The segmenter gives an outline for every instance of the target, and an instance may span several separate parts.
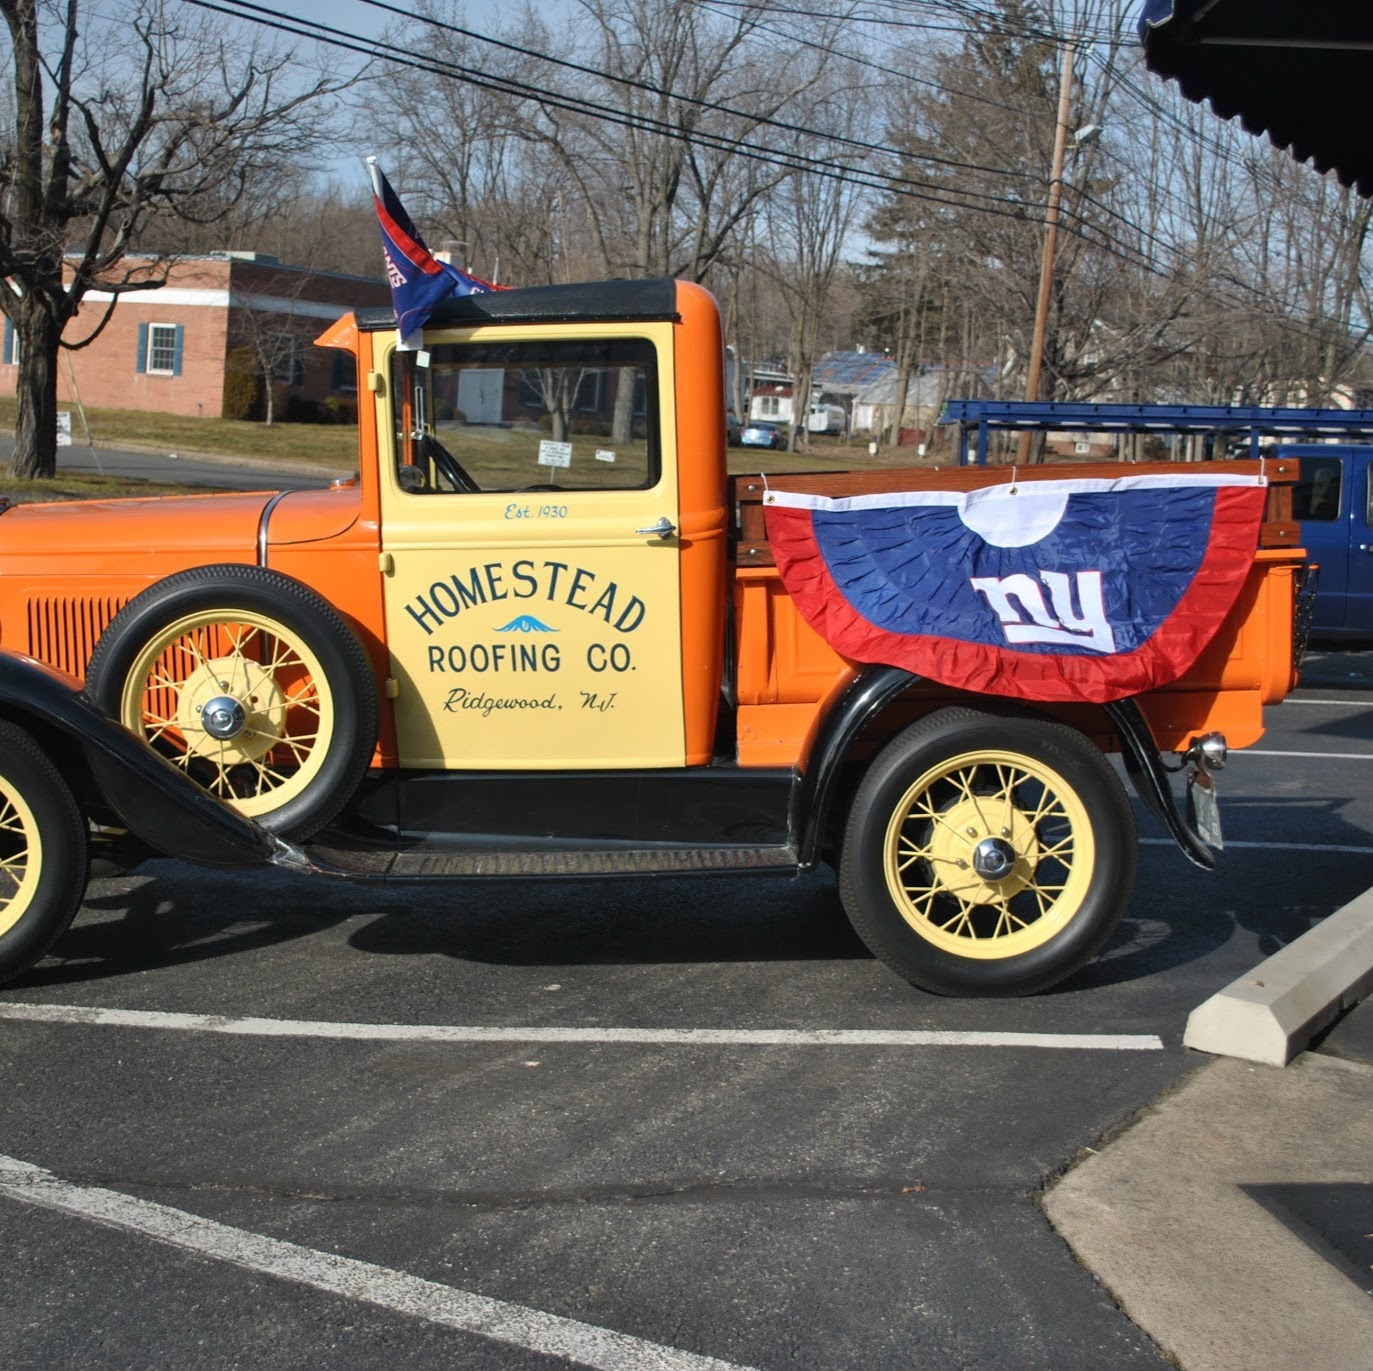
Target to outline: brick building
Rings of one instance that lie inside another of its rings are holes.
[[[345,403],[355,399],[356,387],[351,361],[344,353],[311,347],[313,339],[330,323],[353,308],[389,305],[391,295],[384,280],[293,267],[256,253],[225,252],[174,259],[167,265],[167,283],[156,290],[122,295],[101,335],[88,347],[65,352],[58,367],[58,403],[155,411],[203,417],[244,417],[243,404],[272,377],[277,417],[285,417],[285,410],[319,405],[332,396]],[[68,338],[86,337],[110,302],[110,295],[91,291],[67,329]],[[16,338],[6,319],[0,361],[0,394],[14,395],[17,376]]]

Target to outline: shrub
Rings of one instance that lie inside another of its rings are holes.
[[[261,378],[258,372],[255,356],[251,348],[241,347],[230,351],[227,357],[223,388],[222,417],[226,419],[245,420],[261,418],[263,411]]]

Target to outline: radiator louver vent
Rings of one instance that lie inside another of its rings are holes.
[[[125,598],[107,597],[45,597],[30,600],[28,607],[28,630],[29,652],[35,658],[79,678],[84,678],[87,663],[98,639],[110,621],[126,602]]]

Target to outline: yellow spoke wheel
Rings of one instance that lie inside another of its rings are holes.
[[[357,637],[334,608],[310,588],[270,570],[254,566],[218,565],[191,569],[162,580],[130,601],[110,623],[93,652],[87,671],[87,691],[96,702],[211,793],[272,830],[296,838],[307,837],[335,817],[355,791],[375,748],[379,718],[375,678]]]
[[[32,736],[15,725],[0,722],[0,980],[10,979],[38,960],[67,928],[84,892],[88,865],[86,825],[64,780]]]
[[[957,707],[938,711],[898,734],[870,765],[851,808],[840,860],[840,890],[850,920],[873,952],[912,983],[941,994],[1016,995],[1041,990],[1071,974],[1102,947],[1128,904],[1137,861],[1133,815],[1119,780],[1096,747],[1075,730],[1047,720]]]
[[[304,793],[319,775],[336,722],[333,692],[317,654],[295,632],[271,616],[237,609],[216,609],[185,615],[150,637],[129,668],[118,708],[121,722],[153,743],[203,786],[251,816],[269,813]]]
[[[885,840],[885,869],[891,897],[904,917],[925,940],[956,955],[975,958],[1007,957],[1039,947],[1064,929],[1080,906],[1088,887],[1095,854],[1091,823],[1081,797],[1061,775],[1040,761],[987,749],[958,754],[929,768],[911,785],[893,809]]]
[[[19,922],[32,904],[40,880],[43,858],[43,842],[37,820],[22,791],[0,773],[0,935],[7,933]]]

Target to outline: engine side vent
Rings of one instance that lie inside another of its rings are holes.
[[[119,597],[35,597],[28,602],[28,638],[30,655],[78,678],[84,678],[87,664],[97,641],[110,621],[127,601]]]

